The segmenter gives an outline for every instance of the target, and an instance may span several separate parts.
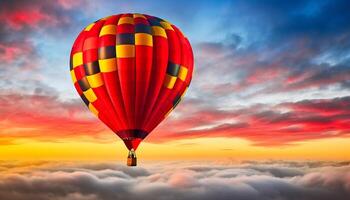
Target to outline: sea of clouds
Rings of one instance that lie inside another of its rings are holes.
[[[128,167],[119,162],[54,162],[48,161],[30,162],[0,161],[0,200],[61,200],[65,199],[72,200],[115,200],[122,199],[145,200],[149,199],[156,200],[175,200],[179,199],[204,200],[210,199],[221,200],[324,200],[350,200],[350,162],[282,161],[246,161],[238,162],[224,161],[220,162],[208,161],[176,161],[172,162],[158,161],[142,163],[137,167]]]

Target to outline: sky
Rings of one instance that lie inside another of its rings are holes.
[[[281,200],[348,200],[350,195],[350,27],[350,3],[345,0],[274,1],[192,0],[163,1],[159,0],[102,0],[98,1],[80,0],[59,0],[55,1],[25,0],[12,1],[0,0],[0,199],[13,200],[93,200],[156,199],[166,200],[185,199]],[[127,150],[122,141],[87,109],[73,87],[69,69],[69,60],[71,47],[78,34],[87,25],[101,18],[118,13],[144,13],[165,19],[180,28],[192,45],[195,61],[193,79],[184,99],[168,117],[145,139],[137,150],[138,167],[127,167],[125,161]]]
[[[145,13],[165,19],[179,27],[192,44],[195,60],[195,69],[191,85],[184,99],[168,118],[145,139],[138,150],[138,156],[145,160],[159,159],[168,160],[238,159],[343,160],[350,159],[350,48],[349,3],[345,1],[228,1],[92,1],[78,0],[40,1],[36,0],[22,1],[5,1],[0,1],[0,158],[4,160],[124,160],[127,151],[120,139],[88,111],[74,89],[69,73],[69,56],[72,44],[80,31],[93,21],[116,13]]]

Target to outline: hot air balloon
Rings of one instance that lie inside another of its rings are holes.
[[[117,135],[122,139],[129,150],[128,166],[136,166],[136,151],[141,141],[176,107],[183,97],[191,81],[194,61],[191,46],[188,40],[176,26],[165,20],[153,16],[142,14],[128,14],[115,15],[103,18],[87,26],[78,36],[73,45],[70,56],[70,73],[75,87],[79,95],[90,111],[94,114]]]

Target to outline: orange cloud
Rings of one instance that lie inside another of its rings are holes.
[[[348,137],[350,132],[350,125],[349,120],[350,112],[349,108],[350,100],[349,96],[348,97],[338,98],[323,100],[314,100],[302,101],[294,103],[283,103],[275,106],[259,105],[237,110],[225,111],[212,109],[202,110],[174,119],[170,119],[156,131],[158,134],[151,135],[152,141],[164,141],[174,139],[205,137],[237,137],[247,139],[254,142],[254,144],[263,146],[278,145],[285,145],[300,141],[337,137]]]
[[[168,119],[148,137],[147,142],[165,142],[182,139],[204,137],[217,137],[242,138],[250,140],[256,145],[268,146],[275,145],[285,145],[300,141],[338,137],[348,137],[350,132],[350,125],[349,120],[350,112],[349,108],[350,100],[349,96],[335,99],[302,101],[294,103],[284,103],[274,106],[258,105],[242,109],[224,111],[211,108],[194,109],[195,104],[185,102],[174,115],[179,115]],[[0,120],[0,137],[16,139],[24,138],[40,140],[58,140],[64,138],[77,138],[81,137],[94,138],[102,137],[107,128],[90,113],[86,109],[80,101],[61,101],[57,97],[37,94],[30,95],[4,94],[0,96],[0,109],[2,113]]]
[[[2,94],[0,97],[1,100],[0,105],[1,114],[0,119],[0,133],[3,138],[21,139],[54,140],[62,138],[87,136],[90,137],[96,137],[102,131],[106,129],[103,124],[99,123],[95,118],[88,113],[87,109],[79,102],[61,102],[58,98],[53,96],[39,95],[34,94],[32,95]]]

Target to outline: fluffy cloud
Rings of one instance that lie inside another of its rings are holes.
[[[38,162],[26,163],[14,163],[3,161],[0,166],[3,172],[0,182],[0,198],[13,200],[28,199],[45,200],[50,199],[89,199],[93,200],[102,199],[195,199],[227,199],[250,200],[261,199],[265,200],[280,199],[286,200],[297,199],[309,200],[314,199],[324,200],[329,199],[343,200],[348,199],[350,192],[350,184],[349,163],[325,162],[285,162],[281,161],[261,162],[223,163],[213,163],[203,164],[196,162],[171,162],[151,163],[145,164],[141,167],[131,168],[113,163],[99,163],[91,164]]]
[[[0,131],[1,137],[5,140],[0,140],[1,145],[16,143],[16,139],[56,140],[59,138],[68,138],[86,136],[95,138],[107,128],[93,116],[89,112],[79,100],[75,101],[62,101],[56,96],[51,96],[52,88],[36,88],[36,93],[24,95],[14,94],[2,94],[0,97],[0,114]]]
[[[342,12],[348,2],[340,0],[332,2],[328,1],[322,3],[315,1],[294,1],[290,3],[280,3],[273,1],[269,3],[237,1],[231,3],[230,12],[222,14],[221,29],[227,35],[220,41],[209,42],[204,41],[195,47],[196,53],[199,78],[198,87],[205,89],[211,89],[214,94],[229,96],[229,94],[235,93],[249,99],[254,97],[244,95],[250,92],[266,98],[275,93],[284,93],[287,97],[314,91],[311,89],[322,90],[328,87],[334,87],[339,90],[345,89],[350,77],[348,56],[350,48],[350,29],[346,22],[350,19],[349,15]],[[216,84],[211,84],[208,80],[212,80]],[[294,90],[300,93],[293,94]]]
[[[199,105],[194,105],[190,102],[186,103],[178,111],[182,116],[172,118],[167,121],[157,129],[155,134],[150,136],[152,141],[160,141],[164,140],[202,137],[240,137],[253,141],[254,145],[266,146],[291,144],[300,141],[337,137],[348,137],[350,132],[349,120],[350,112],[349,108],[350,98],[346,97],[327,99],[313,99],[294,102],[287,102],[274,105],[266,104],[257,104],[230,110],[221,110]],[[190,112],[192,108],[194,111]]]
[[[66,1],[53,2],[33,0],[27,1],[11,1],[5,0],[0,2],[0,62],[0,84],[2,88],[14,90],[19,93],[24,93],[18,85],[35,85],[32,81],[39,81],[44,82],[43,74],[48,73],[52,74],[56,69],[52,67],[53,63],[57,64],[62,62],[65,58],[57,59],[51,55],[63,54],[57,52],[59,44],[51,44],[50,40],[57,41],[57,37],[62,43],[71,32],[73,27],[76,27],[80,20],[75,20],[76,16],[82,16],[82,10],[73,10],[79,5],[75,3],[82,3],[82,1],[77,1],[69,6]],[[86,2],[85,6],[87,10],[88,5]],[[12,83],[15,79],[17,83]]]
[[[350,126],[349,120],[350,112],[349,107],[350,101],[349,97],[329,99],[314,99],[295,102],[287,102],[274,105],[260,104],[229,110],[221,110],[203,106],[200,101],[190,99],[186,102],[175,112],[173,117],[168,119],[148,137],[148,142],[161,142],[180,139],[204,137],[238,137],[247,139],[260,146],[285,145],[307,140],[349,136]],[[1,144],[11,144],[9,138],[14,140],[23,138],[53,140],[58,137],[62,139],[67,138],[75,138],[83,136],[87,138],[103,137],[108,129],[87,110],[80,100],[62,100],[56,96],[52,96],[53,88],[41,86],[35,89],[35,93],[24,95],[10,93],[1,95],[0,109],[2,114],[0,118],[0,132],[3,137]],[[50,133],[43,136],[42,132]],[[278,132],[279,137],[275,137]]]
[[[24,31],[23,28],[26,31],[33,29],[36,30],[45,28],[49,27],[68,26],[72,16],[73,11],[70,10],[77,7],[84,2],[80,0],[73,3],[63,0],[56,2],[46,2],[36,0],[24,1],[22,0],[14,2],[12,1],[5,0],[1,2],[0,19],[1,23],[6,29],[2,30],[13,31]]]

